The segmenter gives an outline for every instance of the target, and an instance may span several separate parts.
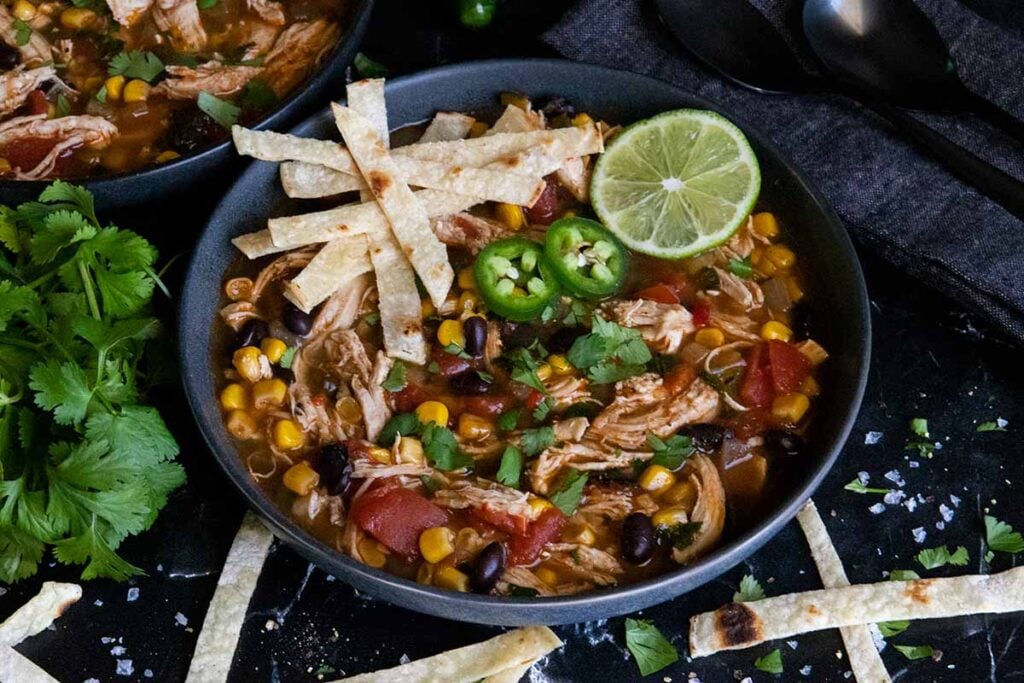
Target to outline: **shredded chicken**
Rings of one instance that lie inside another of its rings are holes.
[[[585,581],[567,582],[561,582],[556,586],[552,586],[539,579],[533,571],[524,566],[513,566],[506,569],[498,586],[498,592],[506,595],[510,594],[513,586],[535,590],[541,596],[570,595],[585,592],[594,588],[594,584]]]
[[[714,264],[724,267],[733,259],[742,260],[750,256],[757,244],[767,244],[771,241],[758,234],[753,227],[753,217],[749,216],[744,226],[738,230],[726,244],[714,250]]]
[[[547,562],[556,565],[565,572],[577,578],[602,586],[614,585],[618,582],[618,578],[624,571],[623,567],[613,555],[603,550],[582,544],[562,543],[551,543],[546,546],[545,551],[551,552]]]
[[[280,34],[266,57],[262,77],[278,96],[283,96],[305,79],[315,66],[323,54],[335,44],[340,33],[339,25],[322,18],[307,22],[298,22],[291,25]]]
[[[0,40],[10,46],[18,46],[22,64],[28,67],[36,67],[52,62],[52,45],[37,31],[31,31],[28,40],[24,45],[18,45],[18,30],[13,16],[6,5],[0,4]]]
[[[358,479],[373,479],[397,476],[428,476],[433,473],[433,469],[424,465],[420,465],[413,463],[383,464],[371,458],[360,458],[353,461],[352,477]]]
[[[363,274],[354,279],[345,286],[337,290],[321,305],[313,323],[309,336],[314,338],[326,331],[348,329],[352,327],[365,306],[369,297],[376,291],[371,283],[371,274]]]
[[[507,443],[493,434],[482,440],[468,440],[456,434],[456,439],[459,445],[460,450],[471,457],[475,460],[495,456],[503,451]]]
[[[553,428],[556,441],[563,442],[579,442],[583,437],[590,424],[588,419],[584,417],[574,417],[552,423]]]
[[[175,49],[181,52],[194,53],[202,51],[206,45],[207,36],[202,24],[198,6],[196,0],[157,0],[152,16],[158,28],[168,33]]]
[[[122,26],[130,28],[149,10],[153,3],[153,0],[106,0],[108,6],[115,20]]]
[[[496,359],[501,356],[503,348],[503,344],[500,331],[500,324],[496,321],[488,321],[487,328],[487,333],[484,351],[484,357],[485,365],[489,371],[493,374],[494,370],[493,365]]]
[[[48,154],[32,169],[15,169],[15,177],[24,180],[41,179],[50,174],[60,156],[69,151],[83,146],[100,149],[106,147],[117,133],[117,127],[112,123],[98,116],[80,115],[49,119],[44,115],[34,115],[14,118],[0,124],[0,149],[10,144],[24,140],[37,139],[52,141],[54,145]]]
[[[574,516],[594,525],[610,520],[617,521],[622,519],[632,512],[642,512],[649,515],[656,511],[658,507],[651,497],[645,494],[635,495],[632,487],[628,485],[616,484],[589,484],[584,490],[582,501]]]
[[[554,402],[554,410],[562,410],[579,403],[596,402],[591,396],[586,378],[569,375],[565,376],[553,376],[543,383],[550,399]]]
[[[637,461],[645,461],[654,456],[651,451],[626,450],[606,445],[594,440],[586,439],[578,443],[559,444],[545,449],[530,465],[529,475],[532,489],[542,495],[548,494],[561,472],[568,467],[579,470],[590,471],[605,471],[629,468]]]
[[[450,488],[438,490],[434,495],[433,502],[440,506],[452,509],[483,508],[506,513],[514,517],[520,517],[533,520],[538,514],[529,504],[528,494],[488,480],[478,478],[474,481],[466,480],[455,481]]]
[[[511,230],[505,223],[463,212],[434,218],[431,222],[431,228],[441,242],[449,246],[463,247],[475,255],[492,242],[512,234]]]
[[[732,299],[745,311],[750,311],[762,307],[764,303],[764,296],[760,285],[753,280],[739,277],[731,272],[718,267],[714,267],[719,282],[718,291]]]
[[[384,425],[391,416],[384,390],[381,386],[392,366],[392,360],[382,351],[378,351],[375,359],[372,364],[365,347],[357,333],[352,330],[336,330],[329,335],[325,341],[325,351],[327,360],[333,365],[333,371],[340,380],[349,383],[353,394],[360,405],[366,429],[366,438],[375,441]]]
[[[661,303],[641,299],[639,300],[614,300],[606,303],[601,307],[610,320],[626,327],[639,330],[645,342],[654,350],[660,353],[673,354],[677,352],[685,338],[696,330],[689,311],[682,305]]]
[[[261,271],[252,285],[250,299],[254,303],[258,301],[267,287],[273,282],[283,277],[292,271],[304,268],[318,251],[317,246],[300,250],[292,251],[276,259]]]
[[[286,21],[284,10],[281,4],[272,0],[247,0],[247,7],[268,23],[278,26],[283,26]]]
[[[756,341],[760,339],[759,330],[760,324],[756,321],[746,316],[729,314],[716,310],[712,309],[710,316],[710,323],[719,328],[728,336],[739,339],[751,341]]]
[[[725,509],[725,493],[717,470],[713,462],[705,456],[697,454],[687,460],[683,473],[695,486],[698,492],[694,508],[690,515],[690,522],[699,523],[700,527],[696,532],[691,543],[682,549],[673,548],[673,559],[680,564],[685,564],[702,555],[716,545],[724,529]]]
[[[246,22],[245,27],[249,33],[239,42],[248,46],[243,56],[243,60],[253,60],[265,56],[273,47],[282,31],[281,26],[259,19],[253,19]]]
[[[47,81],[56,78],[56,72],[52,66],[44,66],[29,70],[17,69],[4,73],[0,73],[0,116],[6,116],[23,105],[32,91],[38,88]]]
[[[587,437],[628,449],[642,449],[648,433],[652,433],[661,438],[668,438],[686,424],[709,421],[717,414],[720,399],[718,392],[700,379],[695,379],[684,389],[674,392],[665,387],[661,377],[652,372],[617,382],[615,399],[594,420]]]
[[[317,438],[320,443],[336,443],[358,435],[355,431],[354,426],[343,418],[337,409],[336,404],[332,404],[324,393],[313,394],[305,383],[296,381],[289,388],[292,404],[292,414],[302,427],[304,432]]]
[[[210,61],[194,68],[176,65],[167,65],[166,70],[169,77],[153,88],[153,93],[175,100],[196,100],[202,91],[218,97],[228,96],[238,92],[253,78],[260,73],[261,67],[234,65],[225,65],[216,61]]]

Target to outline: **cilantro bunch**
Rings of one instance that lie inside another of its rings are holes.
[[[121,580],[142,571],[115,554],[123,539],[149,528],[171,492],[184,481],[184,471],[173,459],[179,449],[156,409],[140,404],[159,367],[145,350],[161,332],[159,322],[149,314],[149,305],[159,278],[152,268],[158,254],[148,242],[136,234],[99,224],[90,192],[58,180],[42,192],[39,200],[13,209],[0,205],[0,581],[11,582],[34,574],[48,545],[59,562],[84,566],[82,578],[108,577]]]

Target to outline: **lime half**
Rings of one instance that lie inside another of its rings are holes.
[[[728,240],[752,210],[760,191],[760,172],[757,160],[745,136],[734,124],[718,114],[703,110],[683,109],[664,113],[632,125],[619,133],[607,147],[595,166],[591,187],[592,205],[603,223],[633,250],[660,257],[681,258],[694,255]]]

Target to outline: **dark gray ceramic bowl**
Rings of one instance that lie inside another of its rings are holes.
[[[278,536],[311,561],[360,590],[407,608],[457,620],[499,625],[552,624],[587,621],[630,612],[667,600],[713,579],[754,552],[791,519],[830,469],[851,429],[862,398],[868,369],[870,329],[867,295],[856,255],[842,224],[822,198],[758,130],[729,111],[721,111],[745,130],[759,157],[763,178],[762,205],[780,216],[806,268],[815,311],[820,315],[816,333],[831,353],[825,406],[809,439],[811,455],[805,468],[793,474],[791,484],[776,506],[758,525],[736,536],[694,564],[638,584],[558,598],[498,598],[433,589],[368,567],[328,547],[289,520],[253,483],[224,428],[215,395],[215,373],[211,356],[211,338],[220,322],[217,313],[222,275],[237,255],[228,239],[264,227],[269,212],[283,200],[275,164],[254,162],[216,209],[194,253],[181,303],[180,332],[184,384],[196,418],[216,458],[230,479]],[[393,126],[425,120],[438,110],[493,111],[499,92],[514,89],[535,97],[562,95],[581,109],[611,121],[630,122],[682,106],[722,110],[714,104],[659,81],[624,72],[562,61],[521,60],[469,63],[442,68],[391,81],[386,88],[389,117]],[[333,127],[326,112],[305,122],[292,132],[303,136],[332,137]]]
[[[141,206],[200,185],[219,171],[223,171],[236,156],[230,139],[220,143],[183,156],[170,162],[132,171],[74,181],[92,191],[100,211],[126,207]],[[349,0],[348,26],[332,52],[324,58],[318,70],[295,89],[252,127],[259,129],[280,129],[296,122],[301,116],[308,115],[316,102],[341,91],[345,81],[344,72],[356,54],[368,24],[374,0]],[[51,181],[20,181],[0,179],[0,195],[5,203],[11,205],[36,199],[40,193]]]

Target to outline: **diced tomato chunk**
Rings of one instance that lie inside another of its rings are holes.
[[[486,505],[479,508],[470,508],[470,514],[488,524],[507,533],[514,535],[523,535],[527,533],[530,522],[526,517],[512,515],[506,512],[494,509]]]
[[[27,114],[32,115],[44,114],[48,112],[50,104],[44,91],[40,89],[36,89],[31,92],[26,99],[25,107],[27,110]]]
[[[728,422],[728,426],[732,428],[737,439],[745,440],[764,433],[768,425],[771,421],[770,411],[766,408],[755,408],[738,414]]]
[[[708,326],[710,323],[710,306],[705,300],[699,300],[694,302],[691,308],[691,312],[694,325],[699,328]]]
[[[676,271],[669,274],[663,282],[667,286],[673,290],[680,303],[688,306],[693,304],[695,300],[697,289],[692,279],[684,273]]]
[[[533,388],[525,400],[525,404],[528,409],[533,410],[544,401],[545,397],[543,393]]]
[[[462,412],[467,412],[479,416],[496,416],[512,408],[515,404],[516,400],[513,396],[506,394],[495,394],[493,395],[486,395],[466,397],[461,399]]]
[[[776,393],[785,393],[795,391],[800,388],[810,372],[811,364],[809,359],[793,344],[777,340],[768,341],[768,357],[774,386]]]
[[[513,535],[509,542],[509,561],[511,565],[529,565],[536,561],[545,545],[558,539],[566,523],[566,517],[560,510],[553,508],[544,511],[538,518],[531,522],[526,533],[522,535]]]
[[[740,386],[740,399],[747,407],[764,407],[770,405],[774,397],[774,391],[766,345],[760,343],[755,345],[746,360],[747,364]]]
[[[409,489],[391,486],[382,486],[364,493],[353,504],[351,512],[353,520],[365,531],[396,553],[408,559],[416,557],[419,553],[419,536],[425,529],[444,525],[448,520],[447,513],[421,495]]]
[[[662,283],[644,289],[636,293],[636,298],[664,304],[679,304],[680,300],[675,290],[667,284]]]

